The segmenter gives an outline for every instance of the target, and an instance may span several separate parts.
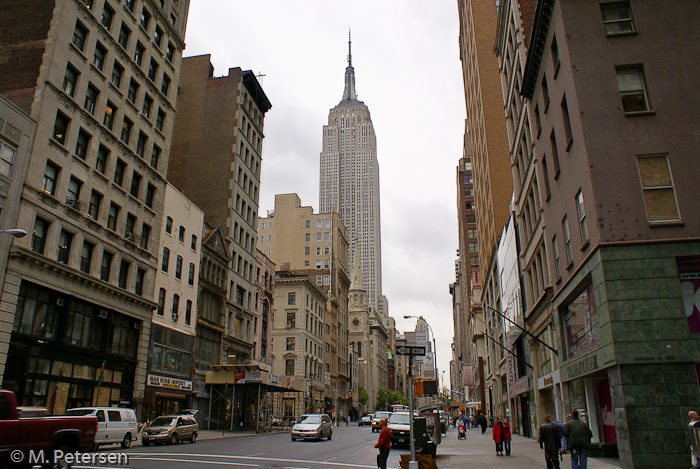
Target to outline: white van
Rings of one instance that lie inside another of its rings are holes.
[[[138,431],[138,423],[133,409],[112,407],[85,407],[67,410],[63,415],[72,416],[96,416],[98,423],[98,429],[95,438],[95,446],[120,443],[123,449],[129,448],[133,440],[137,439]]]

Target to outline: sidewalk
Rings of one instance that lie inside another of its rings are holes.
[[[249,436],[282,433],[287,433],[291,430],[289,427],[285,428],[280,427],[280,429],[275,429],[265,432],[261,431],[257,433],[253,430],[236,431],[222,430],[208,430],[201,428],[198,432],[198,440],[207,440],[224,438]]]
[[[483,436],[479,428],[468,429],[466,440],[457,440],[457,433],[455,429],[448,430],[447,436],[443,435],[441,443],[438,448],[437,464],[439,469],[446,469],[472,467],[486,468],[495,467],[507,469],[532,469],[547,468],[543,453],[536,440],[517,435],[513,435],[511,446],[511,456],[496,456],[495,445],[489,427]],[[588,467],[592,469],[608,469],[619,468],[619,461],[614,458],[588,458]],[[568,469],[571,464],[570,455],[564,454],[560,463],[561,469]]]

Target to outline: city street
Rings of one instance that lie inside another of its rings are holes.
[[[336,427],[332,440],[292,442],[288,432],[258,434],[246,432],[234,433],[203,430],[196,444],[185,443],[174,446],[166,445],[143,448],[138,440],[131,449],[125,451],[129,456],[129,468],[145,468],[190,469],[196,467],[222,467],[305,469],[376,468],[376,451],[373,447],[379,435],[368,428],[352,425]],[[512,456],[496,457],[490,429],[483,436],[479,429],[468,429],[467,440],[457,440],[456,433],[453,428],[447,433],[438,449],[437,465],[440,469],[475,468],[538,469],[546,467],[542,451],[535,440],[514,435],[512,445]],[[615,459],[589,458],[588,465],[591,469],[610,469],[619,468],[619,462]],[[395,469],[399,467],[400,454],[409,452],[408,447],[391,450],[387,468]],[[561,467],[570,466],[570,457],[564,454]],[[103,448],[101,452],[120,451],[115,446]]]

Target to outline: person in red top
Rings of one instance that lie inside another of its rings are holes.
[[[497,416],[493,426],[492,436],[496,446],[496,452],[497,456],[503,456],[503,428],[502,424],[501,415]]]
[[[387,426],[387,420],[382,418],[379,422],[380,432],[377,442],[374,447],[379,449],[379,453],[377,456],[377,467],[380,469],[387,469],[387,461],[391,447],[390,437],[391,433]]]
[[[503,439],[503,443],[505,451],[505,456],[510,456],[511,450],[511,439],[512,439],[510,427],[507,417],[502,420]]]

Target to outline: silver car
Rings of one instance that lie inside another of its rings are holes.
[[[291,440],[295,441],[298,439],[316,439],[320,440],[324,437],[327,437],[328,441],[332,439],[333,429],[333,425],[330,417],[326,414],[304,414],[297,420],[292,429],[291,436]]]
[[[149,424],[142,433],[141,437],[143,446],[148,446],[152,443],[163,443],[176,444],[182,441],[189,441],[193,444],[196,440],[199,428],[198,424],[191,415],[170,415],[159,417]]]

